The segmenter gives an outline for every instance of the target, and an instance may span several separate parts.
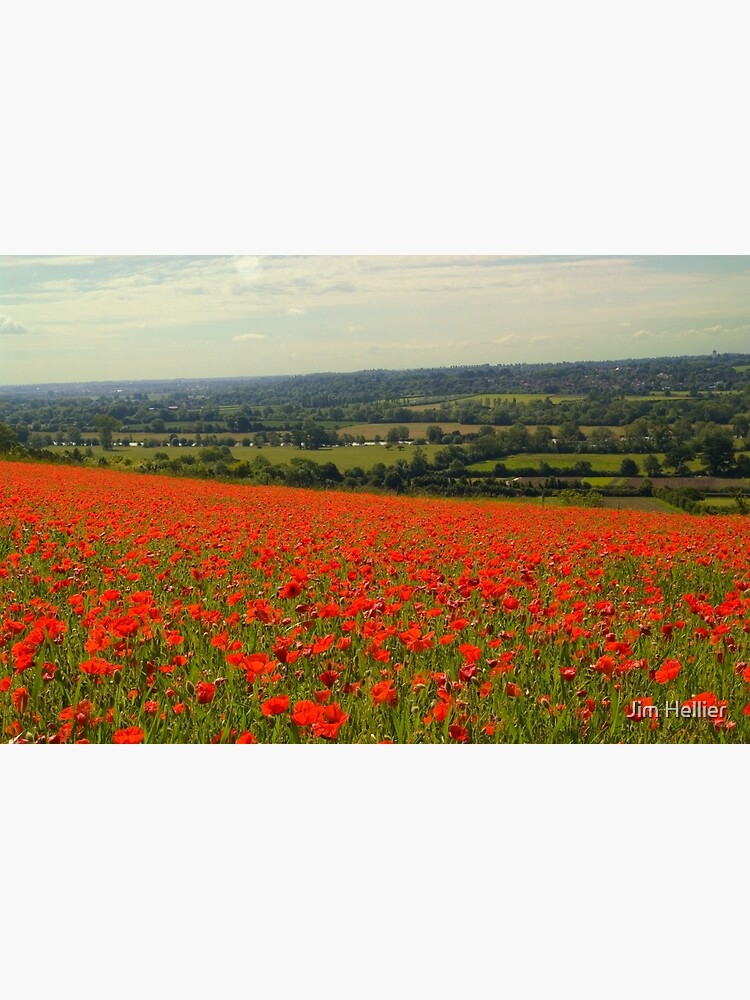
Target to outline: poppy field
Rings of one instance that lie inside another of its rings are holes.
[[[9,462],[0,466],[0,713],[3,742],[30,743],[714,743],[750,741],[750,556],[745,519],[735,515],[710,517],[258,487]]]

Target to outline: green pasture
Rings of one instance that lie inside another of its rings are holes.
[[[348,425],[338,424],[338,435],[348,434],[354,437],[363,436],[365,440],[373,441],[377,435],[384,440],[391,429],[395,427],[407,427],[410,439],[426,438],[428,427],[437,425],[441,428],[444,434],[451,434],[457,431],[463,434],[476,434],[479,426],[449,421],[431,422],[407,421],[397,421],[385,423],[363,423]]]
[[[726,508],[727,513],[735,512],[736,508],[736,502],[734,497],[729,496],[713,495],[698,502],[699,506],[703,508],[711,507]]]
[[[619,473],[623,460],[630,459],[636,462],[640,475],[645,477],[644,462],[646,455],[635,453],[564,453],[536,453],[518,454],[502,459],[488,460],[471,465],[469,470],[491,472],[498,463],[504,464],[509,472],[533,466],[539,468],[544,463],[553,467],[572,467],[582,461],[588,461],[594,469],[601,473]],[[695,460],[686,464],[695,471],[699,471],[701,466],[699,461]],[[662,464],[665,460],[664,453],[657,453],[656,456]]]
[[[553,404],[565,401],[584,399],[584,394],[571,394],[515,393],[511,392],[498,394],[488,393],[483,393],[467,396],[460,396],[434,403],[426,404],[420,404],[407,407],[416,413],[428,409],[436,409],[443,405],[450,405],[472,401],[483,404],[487,403],[491,406],[497,403],[508,403],[514,400],[520,404],[540,401],[549,398]]]
[[[442,405],[450,405],[473,401],[492,406],[498,403],[502,404],[514,401],[520,404],[525,404],[537,402],[547,399],[553,404],[585,399],[586,393],[577,393],[566,394],[509,392],[507,393],[481,393],[468,396],[459,396],[433,403],[420,403],[410,404],[407,408],[416,413],[429,409],[437,408]],[[630,401],[659,401],[673,399],[683,399],[689,397],[689,392],[685,390],[675,390],[666,394],[662,391],[640,394],[627,394],[624,398]],[[718,394],[731,390],[712,390],[712,394]],[[735,370],[750,370],[750,366],[743,366]]]
[[[302,458],[322,464],[333,462],[342,473],[358,466],[367,472],[380,462],[388,466],[402,460],[410,463],[417,450],[415,445],[366,445],[362,446],[343,446],[317,450],[306,450],[290,446],[238,447],[231,448],[232,457],[237,460],[250,462],[259,457],[265,458],[273,465],[287,464],[294,458]],[[157,453],[166,454],[171,461],[184,455],[191,455],[199,462],[200,447],[172,447],[162,446],[154,448],[124,446],[106,452],[99,446],[92,446],[94,461],[104,456],[111,465],[128,464],[135,469],[144,462],[153,461]],[[443,446],[435,445],[425,445],[420,448],[427,461],[433,461],[435,454]],[[59,454],[73,452],[71,447],[53,446],[46,450]],[[88,449],[81,447],[78,451],[85,454]]]
[[[457,431],[463,435],[476,435],[483,424],[469,424],[452,421],[437,420],[428,422],[412,421],[403,421],[376,423],[364,423],[348,425],[336,424],[339,435],[349,434],[354,437],[363,436],[370,442],[377,436],[384,440],[391,428],[405,426],[409,431],[410,439],[426,438],[428,427],[439,426],[445,436]],[[618,439],[624,435],[626,428],[617,426],[605,427]],[[580,429],[587,438],[595,429],[595,425],[580,425]],[[508,430],[508,425],[495,425],[493,429],[497,435]],[[549,426],[554,437],[560,432],[560,425],[542,425]],[[529,434],[534,434],[539,424],[526,425]]]

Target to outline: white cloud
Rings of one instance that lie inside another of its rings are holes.
[[[247,333],[232,337],[233,342],[244,342],[267,339],[266,335],[255,333]]]
[[[29,331],[24,326],[14,321],[11,317],[4,315],[0,315],[0,334],[25,334]]]

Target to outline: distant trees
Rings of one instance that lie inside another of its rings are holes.
[[[665,459],[666,465],[672,468],[676,476],[690,475],[690,469],[687,462],[696,456],[694,450],[687,441],[675,440],[665,452]]]
[[[398,443],[404,441],[409,440],[409,428],[403,425],[396,425],[387,431],[386,440],[389,443]]]
[[[96,423],[102,448],[106,451],[112,450],[113,431],[120,426],[120,422],[109,414],[101,414],[96,417]]]
[[[698,454],[703,464],[705,471],[711,475],[718,476],[725,475],[733,471],[735,464],[733,439],[729,432],[716,425],[709,425],[701,436]]]
[[[588,439],[588,448],[593,451],[602,453],[615,452],[617,449],[617,439],[609,427],[602,427],[598,426],[593,429]]]
[[[0,423],[0,453],[10,453],[18,446],[19,442],[17,434],[11,427],[4,423]]]
[[[736,438],[745,438],[750,430],[750,416],[746,414],[736,414],[732,423],[732,431]]]

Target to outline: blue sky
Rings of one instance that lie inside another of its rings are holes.
[[[619,359],[633,357],[750,351],[750,257],[732,256],[276,256],[242,256],[0,257],[0,384],[36,384],[62,381],[284,374],[467,364]]]

